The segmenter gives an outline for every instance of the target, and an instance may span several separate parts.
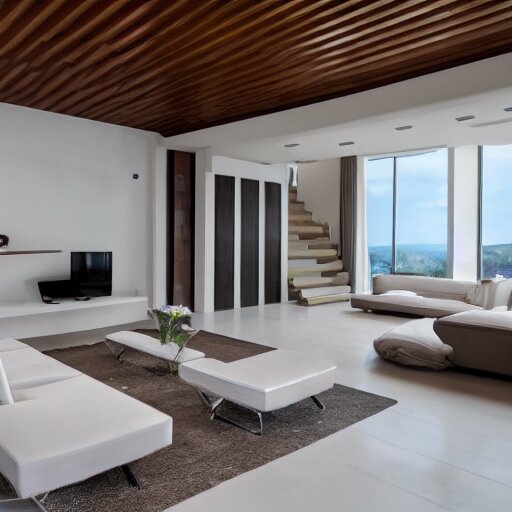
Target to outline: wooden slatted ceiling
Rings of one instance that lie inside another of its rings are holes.
[[[350,94],[503,53],[512,51],[512,0],[337,0],[42,0],[0,0],[0,101],[159,132],[168,136]]]

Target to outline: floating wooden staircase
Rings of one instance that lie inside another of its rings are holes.
[[[345,301],[349,300],[350,286],[348,286],[350,278],[347,272],[343,272],[343,264],[338,255],[338,247],[330,241],[330,229],[328,224],[315,221],[312,212],[306,210],[304,202],[297,201],[297,188],[291,188],[289,192],[289,213],[288,262],[289,300],[297,300],[299,304],[306,305],[322,304]]]

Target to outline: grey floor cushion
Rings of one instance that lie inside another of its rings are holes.
[[[436,370],[441,370],[453,366],[451,359],[453,349],[442,342],[433,329],[435,319],[425,318],[411,321],[393,329],[374,340],[374,348],[381,358],[408,366],[423,367]]]

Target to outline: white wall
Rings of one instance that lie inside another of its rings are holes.
[[[195,254],[194,304],[197,311],[210,312],[214,310],[214,234],[215,230],[214,209],[214,196],[215,192],[214,177],[212,170],[212,155],[208,149],[201,149],[196,154],[196,186],[195,209]]]
[[[234,308],[240,308],[240,243],[241,239],[240,226],[240,186],[242,177],[260,181],[260,216],[259,223],[260,229],[259,266],[259,304],[264,304],[264,205],[264,181],[281,183],[282,187],[282,242],[281,262],[282,272],[281,293],[283,302],[287,301],[287,256],[288,218],[287,205],[288,187],[288,168],[283,164],[269,166],[246,161],[211,155],[208,150],[201,150],[196,155],[196,253],[195,306],[197,311],[214,311],[214,255],[215,241],[214,237],[215,189],[215,174],[233,176],[235,180],[235,231],[234,250],[235,254],[234,271]]]
[[[337,158],[310,163],[298,164],[298,201],[304,201],[306,210],[312,212],[314,220],[329,223],[331,230],[331,238],[332,242],[339,245],[340,225],[340,160]]]
[[[152,180],[157,134],[4,104],[0,104],[0,231],[11,238],[10,249],[62,249],[64,254],[0,256],[0,302],[39,300],[37,280],[64,278],[69,276],[69,251],[113,251],[113,295],[152,295]],[[137,181],[132,179],[133,172],[140,174]]]
[[[153,185],[152,195],[153,215],[153,246],[152,271],[153,305],[158,306],[163,305],[167,303],[167,196],[167,149],[161,146],[157,146],[155,152],[155,159]]]
[[[478,276],[478,246],[479,224],[479,173],[478,146],[464,146],[450,149],[449,154],[449,173],[448,230],[449,262],[448,267],[454,279],[475,281]]]

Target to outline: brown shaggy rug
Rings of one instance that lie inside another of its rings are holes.
[[[178,378],[158,371],[158,363],[153,372],[147,359],[136,352],[127,350],[121,362],[115,359],[104,343],[94,345],[50,351],[49,355],[75,368],[172,416],[174,421],[173,445],[130,465],[141,486],[140,491],[128,485],[120,468],[114,469],[83,482],[50,493],[44,504],[49,512],[159,512],[222,482],[295,451],[394,405],[397,401],[339,385],[319,396],[326,406],[325,412],[319,411],[310,399],[270,414],[265,414],[264,436],[257,436],[220,421],[210,421],[206,410],[193,389]],[[265,352],[270,348],[201,331],[191,341],[189,346],[226,362]]]

